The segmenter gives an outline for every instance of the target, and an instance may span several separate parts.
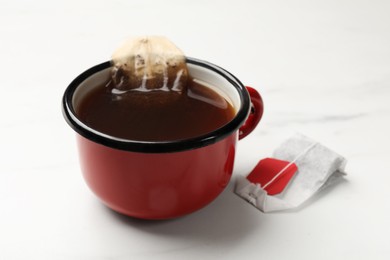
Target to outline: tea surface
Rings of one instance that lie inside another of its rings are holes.
[[[108,135],[131,140],[144,141],[168,141],[186,139],[200,136],[216,130],[231,121],[235,115],[235,111],[231,104],[213,90],[191,79],[188,82],[185,93],[170,91],[155,90],[151,91],[138,91],[134,90],[121,93],[116,92],[113,84],[104,84],[96,88],[86,95],[77,108],[76,113],[81,121],[92,128]]]

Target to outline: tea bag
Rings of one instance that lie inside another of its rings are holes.
[[[115,87],[113,90],[116,94],[132,90],[145,91],[151,91],[155,90],[166,91],[173,91],[180,92],[184,90],[188,76],[188,72],[185,57],[182,51],[166,38],[161,36],[143,36],[128,39],[124,44],[115,51],[112,56],[112,60],[114,67],[112,73],[112,77]]]
[[[268,212],[277,211],[295,208],[301,205],[319,191],[325,187],[332,184],[338,179],[345,175],[344,170],[346,163],[346,159],[321,144],[302,135],[297,134],[280,145],[274,152],[273,157],[277,159],[276,164],[279,164],[279,170],[270,178],[264,181],[264,176],[270,175],[266,171],[274,168],[275,162],[269,161],[266,167],[258,164],[248,177],[238,176],[235,188],[235,193],[249,202],[254,206],[263,212]],[[269,189],[270,185],[274,186],[274,192]],[[275,191],[275,186],[279,186]]]

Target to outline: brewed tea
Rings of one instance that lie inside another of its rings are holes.
[[[141,141],[169,141],[187,139],[204,135],[218,129],[232,120],[235,114],[235,110],[231,104],[223,97],[210,88],[202,84],[198,81],[191,78],[188,81],[185,93],[170,91],[155,90],[151,91],[137,91],[135,90],[118,93],[113,81],[101,85],[88,93],[76,108],[76,112],[81,121],[90,127],[96,130],[111,136],[132,140]]]

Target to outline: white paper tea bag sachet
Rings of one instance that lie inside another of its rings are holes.
[[[235,189],[235,193],[246,200],[257,208],[263,212],[271,212],[295,208],[301,205],[310,198],[318,191],[345,175],[344,170],[346,163],[346,159],[321,144],[302,135],[298,134],[282,143],[274,152],[273,158],[268,158],[260,161],[253,171],[246,177],[241,176],[237,178]]]

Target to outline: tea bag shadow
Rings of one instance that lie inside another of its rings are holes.
[[[186,216],[168,220],[144,220],[130,217],[123,215],[105,207],[111,217],[125,226],[138,229],[145,232],[180,240],[182,239],[200,241],[218,241],[218,243],[227,246],[242,239],[251,233],[262,228],[266,219],[251,207],[245,203],[233,193],[233,180],[218,198],[206,207]]]

